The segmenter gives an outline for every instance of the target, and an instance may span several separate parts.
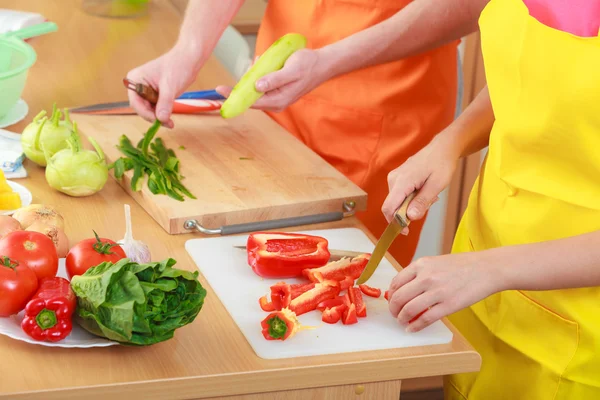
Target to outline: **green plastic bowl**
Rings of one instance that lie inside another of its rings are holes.
[[[4,117],[15,105],[20,98],[25,85],[29,69],[35,62],[37,57],[34,49],[22,40],[15,37],[0,37],[0,119]]]

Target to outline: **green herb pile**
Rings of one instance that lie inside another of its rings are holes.
[[[127,136],[122,135],[117,147],[124,156],[109,165],[109,169],[114,169],[114,178],[121,179],[126,171],[134,170],[131,182],[131,189],[136,192],[142,189],[144,177],[148,176],[147,186],[153,194],[163,194],[179,201],[184,201],[184,195],[192,199],[197,199],[180,181],[184,178],[179,172],[179,160],[172,149],[167,149],[160,138],[153,139],[162,124],[157,119],[135,147]]]
[[[126,344],[137,345],[151,345],[172,338],[175,330],[192,322],[201,310],[206,296],[206,291],[197,279],[198,271],[192,272],[171,268],[177,262],[170,258],[161,262],[142,264],[132,262],[128,259],[123,259],[115,263],[105,262],[89,269],[82,275],[72,277],[71,285],[78,299],[78,305],[76,313],[76,321],[85,329],[93,334]]]

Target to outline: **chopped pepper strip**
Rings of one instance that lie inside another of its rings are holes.
[[[65,338],[71,333],[72,327],[72,315],[76,308],[76,296],[70,286],[70,282],[64,278],[58,277],[42,279],[36,293],[27,304],[25,308],[25,317],[21,323],[21,327],[26,334],[38,341],[44,341],[57,342]]]
[[[348,288],[348,292],[351,302],[355,305],[356,311],[356,315],[359,317],[367,317],[366,306],[363,300],[362,293],[359,288],[355,287]]]
[[[314,288],[315,287],[315,283],[311,282],[310,283],[300,284],[294,284],[290,285],[291,289],[291,299],[294,299],[299,296],[303,293]]]
[[[247,242],[248,263],[257,275],[267,278],[288,278],[301,276],[303,270],[324,266],[330,258],[327,239],[316,236],[300,234],[272,232],[256,232],[249,235]]]
[[[355,280],[350,276],[346,276],[346,278],[340,282],[341,288],[341,290],[346,290],[351,287],[354,286]]]
[[[295,314],[287,308],[270,314],[266,318],[261,321],[262,333],[266,340],[286,340],[293,336],[299,330],[299,322]]]
[[[339,282],[331,280],[327,280],[316,284],[314,288],[304,293],[292,300],[289,306],[290,310],[295,312],[298,316],[316,309],[319,303],[325,300],[335,298],[341,291]]]
[[[288,307],[291,301],[291,289],[290,285],[284,282],[279,282],[271,287],[271,301],[276,311]]]
[[[323,312],[322,317],[322,321],[326,323],[333,324],[339,322],[346,308],[345,304],[341,304],[330,308],[326,308]]]
[[[342,323],[345,325],[349,325],[354,324],[358,322],[357,316],[356,309],[354,304],[351,304],[349,308],[348,308],[343,312]]]
[[[275,308],[272,302],[270,302],[267,298],[267,296],[263,296],[259,299],[259,303],[262,310],[268,312],[275,311]]]
[[[371,297],[378,298],[381,296],[381,289],[371,287],[365,284],[360,284],[359,287],[362,292],[366,295]]]
[[[370,258],[370,254],[366,253],[350,259],[351,258],[343,258],[339,260],[330,262],[323,266],[318,268],[306,269],[302,272],[311,282],[319,282],[319,273],[322,278],[320,279],[343,281],[348,275],[353,279],[359,278]]]
[[[423,311],[414,317],[409,322],[409,324],[415,321],[428,310],[425,310]]]
[[[328,308],[332,308],[340,305],[344,305],[346,307],[344,302],[343,300],[343,296],[339,296],[339,297],[334,298],[323,301],[322,302],[318,304],[316,309],[320,311],[323,311]]]
[[[387,289],[384,294],[384,298],[388,301],[389,301],[389,292]]]

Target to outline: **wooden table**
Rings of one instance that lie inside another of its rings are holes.
[[[49,348],[0,337],[0,398],[49,400],[125,398],[132,399],[245,399],[398,399],[402,380],[478,370],[481,358],[457,331],[451,344],[445,345],[283,360],[266,360],[258,358],[202,276],[201,281],[208,289],[207,302],[195,322],[177,331],[174,339],[146,348],[115,347],[86,349]],[[2,7],[40,12],[58,24],[59,32],[30,41],[38,54],[38,61],[30,72],[23,98],[29,103],[30,111],[27,120],[9,129],[19,132],[41,108],[49,110],[55,100],[59,106],[78,105],[119,100],[126,97],[120,80],[128,70],[161,54],[172,44],[178,31],[179,14],[169,1],[156,1],[148,17],[134,20],[112,20],[89,16],[80,11],[79,2],[72,0],[67,8],[63,0],[2,0]],[[42,169],[26,162],[29,178],[18,181],[32,190],[34,202],[50,204],[59,208],[66,220],[66,230],[72,244],[90,236],[93,228],[103,236],[120,239],[124,231],[121,211],[113,221],[113,215],[126,203],[131,205],[136,237],[150,245],[155,259],[176,258],[179,268],[196,269],[183,245],[192,235],[169,236],[111,179],[100,193],[88,198],[72,198],[51,190],[45,181]],[[218,83],[231,83],[231,76],[212,58],[202,70],[194,85],[194,89],[209,88]],[[362,226],[354,219],[312,228]]]

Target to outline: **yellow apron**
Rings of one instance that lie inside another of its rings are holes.
[[[496,247],[552,240],[600,230],[600,37],[583,38],[548,27],[530,16],[522,0],[491,0],[480,17],[484,63],[491,99],[496,120],[490,138],[489,150],[471,194],[469,204],[456,235],[453,252],[477,251]],[[454,375],[445,380],[446,399],[507,400],[534,400],[543,399],[600,400],[600,288],[545,291],[507,291],[496,294],[449,317],[451,321],[482,356],[482,368],[478,373]]]

